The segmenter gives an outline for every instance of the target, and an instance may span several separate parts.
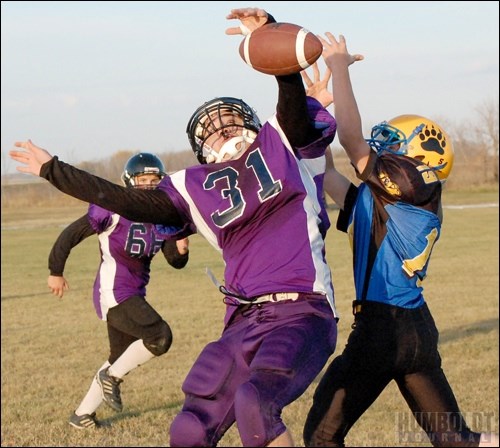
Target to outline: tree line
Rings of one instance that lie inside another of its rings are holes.
[[[456,125],[451,125],[440,120],[438,121],[452,138],[455,155],[454,167],[446,183],[446,189],[451,190],[486,188],[498,188],[499,176],[499,109],[498,102],[489,101],[474,109],[470,121]],[[35,179],[30,176],[2,175],[1,193],[2,207],[29,205],[34,206],[74,203],[79,201],[63,194],[42,179]],[[139,151],[119,150],[107,158],[74,164],[79,168],[121,185],[121,176],[126,161]],[[163,162],[169,174],[198,163],[190,148],[183,151],[161,153],[157,154]],[[332,147],[337,168],[354,182],[360,182],[355,178],[354,171],[344,151],[335,142]]]

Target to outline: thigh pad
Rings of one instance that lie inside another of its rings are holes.
[[[234,363],[233,358],[228,349],[225,345],[218,342],[211,342],[203,350],[188,374],[183,384],[182,389],[185,394],[191,394],[206,398],[210,398],[216,395],[220,391],[227,379]]]

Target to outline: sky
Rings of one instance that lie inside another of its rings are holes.
[[[277,85],[274,77],[255,71],[243,62],[237,51],[243,36],[227,36],[225,30],[241,22],[225,18],[232,8],[261,7],[273,15],[277,21],[295,23],[319,35],[329,32],[345,35],[349,52],[362,54],[366,59],[351,66],[351,79],[365,129],[403,113],[423,115],[440,123],[463,124],[477,119],[476,109],[490,102],[499,103],[499,1],[320,1],[265,1],[255,4],[230,1],[125,1],[1,1],[1,174],[15,172],[16,163],[7,156],[14,142],[29,139],[68,163],[106,159],[121,150],[160,153],[190,149],[185,130],[191,114],[204,102],[219,96],[241,97],[255,109],[263,122],[274,113],[277,97]],[[320,69],[325,69],[320,57]]]

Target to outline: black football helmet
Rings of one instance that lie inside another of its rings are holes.
[[[252,143],[262,126],[260,121],[253,108],[246,104],[243,100],[231,97],[218,97],[205,103],[196,110],[189,120],[186,130],[190,144],[198,160],[202,164],[220,162],[222,158],[205,143],[208,137],[226,128],[235,128],[239,127],[243,129],[242,135],[235,138],[224,152],[232,158],[242,150],[236,149],[236,145],[240,148]],[[241,125],[233,123],[216,127],[214,124],[214,118],[218,116],[218,123],[222,122],[221,116],[221,112],[227,113],[231,113],[239,117],[243,121]],[[245,143],[243,146],[239,143]]]
[[[121,178],[125,186],[131,188],[136,188],[136,176],[147,174],[157,174],[161,181],[166,175],[165,168],[163,163],[156,155],[149,153],[138,153],[130,158],[126,163]]]

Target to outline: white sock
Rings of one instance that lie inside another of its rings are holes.
[[[96,411],[102,402],[103,402],[101,388],[97,382],[95,374],[89,389],[86,395],[75,412],[79,416],[86,414],[91,414]],[[107,360],[98,370],[98,372],[103,369],[109,366],[110,364]]]
[[[110,375],[120,379],[132,370],[155,357],[155,355],[148,350],[141,339],[133,342],[117,360],[109,367],[108,372]]]

